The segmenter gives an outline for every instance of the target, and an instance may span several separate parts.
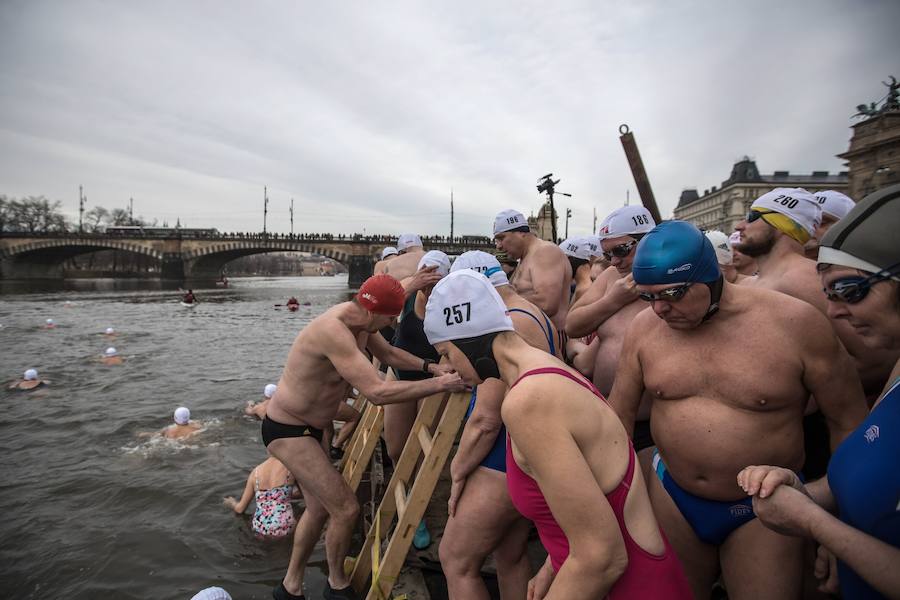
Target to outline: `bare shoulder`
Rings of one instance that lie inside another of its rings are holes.
[[[505,423],[508,419],[513,423],[523,423],[532,422],[536,424],[545,421],[560,403],[552,401],[558,394],[558,388],[554,389],[557,377],[547,376],[532,376],[522,380],[509,390],[504,398],[501,410],[501,415]]]
[[[542,239],[539,244],[537,244],[534,250],[536,257],[542,261],[565,261],[565,255],[561,249],[557,245]]]
[[[734,286],[738,308],[747,314],[748,319],[758,320],[762,318],[771,323],[777,323],[792,330],[802,330],[808,328],[826,328],[830,333],[831,327],[829,321],[817,308],[808,302],[787,293],[760,287]]]
[[[648,304],[646,308],[637,313],[627,328],[626,337],[627,341],[632,344],[640,343],[645,339],[657,337],[662,329],[667,326],[663,320],[659,318]],[[644,302],[639,300],[637,302]]]

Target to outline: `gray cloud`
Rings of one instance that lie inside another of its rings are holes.
[[[881,80],[896,72],[900,45],[892,28],[900,16],[896,2],[702,3],[637,2],[619,6],[594,3],[487,5],[481,3],[312,6],[289,3],[162,2],[158,3],[49,2],[21,1],[0,4],[0,194],[43,194],[60,200],[75,214],[78,184],[84,184],[91,205],[124,206],[133,195],[137,212],[147,217],[230,230],[260,230],[263,185],[270,187],[270,230],[288,231],[288,200],[295,198],[297,231],[447,233],[449,226],[449,190],[454,188],[457,233],[488,233],[494,213],[511,206],[530,213],[541,205],[533,181],[551,169],[564,180],[559,188],[576,196],[558,203],[573,210],[572,233],[588,233],[594,207],[600,218],[636,192],[618,140],[617,125],[626,121],[635,132],[662,212],[669,215],[683,186],[709,187],[726,178],[735,157],[754,155],[762,171],[843,169],[835,154],[846,150],[853,106],[882,96]]]

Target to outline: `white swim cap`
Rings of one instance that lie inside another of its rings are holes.
[[[188,408],[184,407],[178,407],[174,412],[174,420],[176,424],[181,425],[185,425],[189,423],[190,417],[190,412]]]
[[[105,334],[110,335],[115,333],[115,332],[114,328],[110,327],[109,327],[105,329]]]
[[[451,268],[451,273],[462,269],[470,269],[479,272],[488,278],[494,287],[498,287],[510,284],[507,276],[496,257],[489,253],[478,250],[465,252],[456,258]]]
[[[49,318],[45,320],[47,325],[52,325],[54,324],[54,320],[52,318]]]
[[[450,271],[450,259],[444,252],[437,250],[431,250],[426,253],[420,260],[417,266],[417,270],[421,269],[424,267],[437,267],[436,272],[445,277]]]
[[[816,191],[814,196],[818,202],[823,213],[827,214],[837,220],[844,218],[853,208],[855,204],[852,199],[840,192],[832,190]]]
[[[264,388],[264,396],[267,398],[272,398],[277,388],[276,384],[269,383]]]
[[[578,237],[570,237],[559,244],[560,249],[568,256],[587,261],[591,257],[590,250],[585,242],[584,238]]]
[[[36,369],[31,368],[24,371],[24,380],[29,381],[38,380],[38,373]]]
[[[821,223],[821,217],[822,211],[816,198],[809,192],[802,188],[777,188],[752,201],[751,210],[759,208],[765,211],[778,213],[788,218],[796,227],[782,220],[770,220],[766,222],[772,226],[782,231],[799,242],[804,243],[814,234],[816,229]]]
[[[118,353],[115,347],[108,347],[105,351],[105,356],[108,357],[114,357],[118,355]]]
[[[422,247],[423,245],[422,241],[419,235],[410,233],[400,234],[398,239],[397,248],[398,252],[402,252],[412,247]]]
[[[590,256],[602,257],[602,250],[600,244],[600,240],[599,236],[594,235],[590,235],[582,238],[583,242],[587,246],[588,250]]]
[[[199,592],[189,600],[233,600],[231,595],[221,587],[209,587]]]
[[[715,251],[717,258],[717,262],[721,265],[731,265],[733,261],[733,255],[730,240],[723,232],[716,230],[706,231],[706,237],[711,243]]]
[[[398,248],[389,246],[383,249],[381,255],[382,260],[389,256],[396,255],[398,254]]]
[[[487,278],[471,269],[461,269],[450,274],[436,284],[427,302],[424,323],[424,330],[430,344],[459,339],[477,337],[490,333],[514,330],[507,308],[501,298]]]
[[[598,231],[598,236],[601,240],[610,238],[647,233],[657,225],[650,213],[644,206],[630,205],[618,208],[608,215],[602,222]]]
[[[494,235],[522,227],[529,227],[528,222],[524,215],[520,212],[512,209],[502,210],[495,218],[493,230]]]

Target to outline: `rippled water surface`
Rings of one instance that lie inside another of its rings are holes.
[[[0,591],[5,598],[184,598],[209,585],[223,586],[235,599],[268,598],[287,567],[290,543],[265,544],[255,539],[249,529],[250,510],[242,519],[221,505],[224,495],[240,496],[249,471],[266,457],[257,422],[243,415],[242,408],[248,400],[260,400],[264,384],[277,381],[294,337],[310,319],[349,296],[346,278],[235,278],[228,289],[194,289],[201,303],[194,309],[181,307],[178,293],[148,282],[68,282],[49,288],[0,281],[0,378],[11,381],[31,366],[52,383],[47,389],[28,393],[0,390],[4,409],[0,414]],[[137,438],[138,432],[158,430],[172,422],[172,411],[183,404],[206,429],[186,443]],[[324,581],[324,552],[320,544],[307,571],[307,595],[319,598]],[[104,366],[96,358],[111,344],[127,359],[123,366]],[[272,307],[292,295],[311,303],[294,313]],[[108,326],[119,333],[111,343],[102,334]],[[56,320],[56,329],[43,329],[47,317]]]

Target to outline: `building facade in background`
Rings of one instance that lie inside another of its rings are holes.
[[[736,224],[745,217],[753,200],[777,187],[802,187],[811,192],[830,189],[847,193],[849,174],[845,171],[835,174],[824,171],[815,171],[810,174],[792,174],[787,171],[776,171],[771,174],[761,174],[754,160],[745,156],[733,165],[731,175],[721,185],[706,189],[701,196],[696,189],[687,189],[683,191],[674,212],[674,218],[688,221],[705,230],[720,230],[726,233],[732,232]]]
[[[528,224],[531,232],[541,239],[548,241],[553,241],[552,228],[553,212],[549,200],[541,206],[536,217],[534,214],[528,217]]]

